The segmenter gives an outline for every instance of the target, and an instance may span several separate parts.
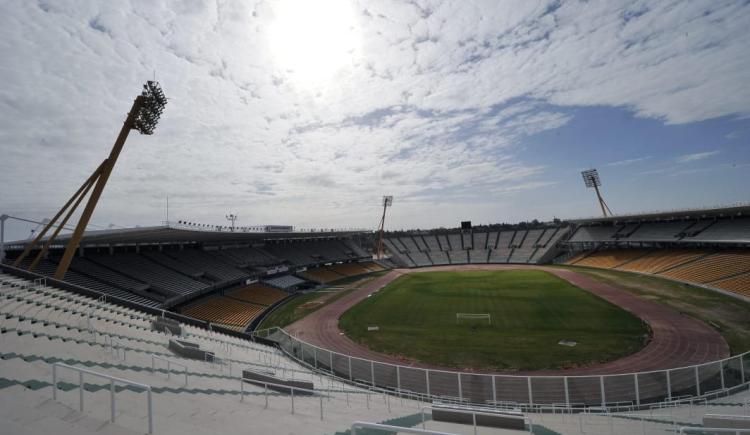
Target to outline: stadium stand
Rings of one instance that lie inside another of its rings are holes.
[[[253,283],[239,288],[226,293],[226,296],[246,302],[253,303],[259,305],[269,306],[289,296],[289,294],[276,288],[260,283]]]
[[[700,257],[707,255],[705,251],[697,250],[685,250],[663,251],[655,250],[639,258],[624,264],[619,268],[623,270],[645,273],[657,273],[694,260]]]
[[[265,283],[277,288],[284,290],[289,290],[307,282],[303,279],[301,279],[292,275],[283,275],[276,277],[265,279]]]
[[[459,264],[512,263],[536,263],[543,260],[565,234],[559,227],[484,232],[475,230],[471,232],[446,234],[414,234],[403,236],[385,238],[386,246],[392,254],[395,261],[404,267],[418,267],[434,265]]]
[[[174,270],[190,277],[191,278],[198,280],[206,275],[205,269],[202,269],[201,266],[194,267],[184,262],[179,261],[164,253],[154,251],[156,252],[145,252],[142,254],[155,262],[161,265]]]
[[[579,266],[584,266],[609,269],[610,268],[616,268],[624,264],[642,257],[647,254],[647,251],[641,250],[616,250],[612,251],[605,251],[599,252],[589,255],[574,262],[568,262],[568,264],[573,264]]]
[[[111,295],[131,302],[150,307],[154,307],[159,306],[164,299],[161,295],[155,294],[149,295],[152,297],[145,297],[135,293],[134,289],[126,290],[98,280],[73,270],[69,270],[68,274],[66,274],[66,281],[71,283],[77,285],[97,291],[107,295]],[[43,258],[34,271],[38,273],[50,277],[54,276],[57,264]],[[145,293],[148,287],[146,284],[141,284],[136,292]],[[27,268],[31,262],[31,259],[25,259],[20,266]]]
[[[214,281],[223,282],[230,282],[248,278],[248,274],[223,261],[207,252],[197,249],[183,249],[185,250],[166,251],[166,254],[181,262],[196,268],[202,268]]]
[[[746,272],[750,272],[750,251],[728,251],[726,252],[718,252],[662,272],[661,275],[684,281],[699,283],[703,284],[741,274]]]
[[[204,290],[210,285],[195,280],[170,269],[160,265],[138,254],[132,253],[122,253],[116,256],[107,254],[96,254],[89,256],[90,260],[100,265],[117,271],[126,275],[148,283],[152,286],[173,294],[174,295],[187,295]]]
[[[368,269],[358,263],[344,263],[331,266],[331,270],[332,270],[339,274],[349,277],[361,275],[366,274],[371,272]]]
[[[385,270],[386,268],[377,263],[373,261],[366,261],[364,262],[358,263],[363,267],[367,269],[371,272],[376,272]]]
[[[722,279],[712,282],[710,286],[744,295],[750,297],[750,273],[744,273],[730,278]]]
[[[308,269],[303,272],[299,272],[296,274],[307,280],[318,283],[323,284],[335,281],[346,277],[326,267],[321,267],[319,268],[314,268]]]
[[[226,326],[232,329],[243,331],[252,321],[256,317],[265,309],[265,306],[251,303],[238,301],[231,298],[219,296],[215,296],[190,306],[182,310],[182,313],[191,317]]]
[[[407,236],[405,237],[399,237],[398,239],[404,247],[404,252],[409,255],[412,261],[418,266],[428,266],[433,265],[428,255],[420,250],[411,236]]]
[[[706,242],[711,241],[724,242],[729,241],[746,243],[750,243],[750,218],[738,218],[734,219],[725,219],[709,222],[707,227],[694,236],[690,237],[693,240]]]
[[[620,383],[618,378],[590,379],[593,391],[606,388],[608,403],[597,393],[588,398],[577,379],[568,379],[571,397],[584,398],[589,403],[566,406],[561,377],[528,378],[496,375],[496,380],[503,388],[490,390],[475,381],[476,373],[463,373],[463,392],[449,372],[434,372],[424,377],[418,368],[402,366],[400,379],[413,390],[381,389],[327,376],[333,367],[338,375],[353,379],[372,377],[387,386],[396,382],[381,365],[352,365],[327,351],[312,351],[312,347],[286,345],[285,353],[226,330],[212,331],[193,323],[181,323],[181,340],[191,342],[214,355],[210,361],[185,359],[168,351],[167,345],[175,336],[150,328],[156,312],[127,308],[0,273],[0,340],[0,399],[4,430],[10,433],[59,433],[65,435],[99,433],[148,433],[148,420],[154,421],[154,433],[244,433],[251,427],[253,433],[278,433],[282,419],[285,433],[345,433],[354,420],[380,421],[414,428],[421,424],[420,408],[431,403],[453,404],[454,408],[497,411],[498,401],[489,409],[484,399],[498,393],[498,400],[509,398],[508,409],[535,423],[533,433],[675,433],[678,425],[702,431],[705,419],[716,414],[743,414],[748,408],[747,380],[737,378],[737,358],[722,363],[724,370],[715,370],[709,365],[696,368],[706,388],[726,381],[735,390],[723,389],[695,397],[651,397],[663,393],[665,383],[639,382],[641,404],[617,401],[631,396],[633,382]],[[282,378],[312,382],[314,389],[306,394],[271,393],[261,386],[238,382],[239,370],[246,368]],[[149,418],[146,394],[141,389],[123,386],[99,375],[134,381],[148,385],[153,397],[153,419]],[[427,429],[470,434],[473,426],[427,421]],[[228,325],[245,323],[245,315],[239,307],[231,315],[223,310],[221,319]],[[52,364],[57,364],[57,390],[52,400]],[[533,387],[535,410],[523,402]],[[672,384],[695,378],[678,376],[681,372],[672,372]],[[433,385],[432,395],[423,395],[425,378]],[[80,368],[96,374],[79,375],[74,368]],[[469,404],[477,393],[481,404]],[[109,406],[116,403],[116,411],[111,413]],[[79,380],[86,388],[78,390]],[[304,360],[303,366],[294,357]]]
[[[215,249],[208,252],[220,258],[222,258],[228,263],[240,268],[245,268],[253,266],[265,266],[279,264],[284,261],[260,249],[252,247],[244,247],[240,248]]]

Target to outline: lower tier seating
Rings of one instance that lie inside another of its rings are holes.
[[[183,310],[183,314],[199,319],[215,323],[243,328],[245,327],[267,307],[247,302],[242,302],[226,297],[219,296],[210,298],[198,303]]]
[[[565,264],[580,266],[619,270],[651,274],[681,281],[705,285],[745,295],[750,295],[750,251],[736,250],[729,251],[689,250],[655,250],[650,252],[638,249],[630,250],[605,250],[586,254],[582,253],[568,260]]]
[[[283,291],[261,283],[254,283],[229,292],[227,296],[247,302],[262,305],[269,306],[289,296],[289,294]]]

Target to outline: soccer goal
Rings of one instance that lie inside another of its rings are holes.
[[[456,323],[460,325],[462,321],[471,320],[478,320],[482,321],[486,319],[491,326],[491,314],[487,313],[456,313]]]

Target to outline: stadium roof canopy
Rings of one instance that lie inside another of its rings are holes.
[[[703,218],[750,217],[750,204],[740,204],[731,206],[709,208],[689,209],[665,211],[649,212],[634,214],[618,215],[607,217],[596,217],[575,219],[571,219],[570,222],[581,224],[631,222],[652,221],[679,220]]]
[[[209,229],[202,229],[174,226],[158,226],[86,231],[79,245],[85,247],[147,244],[214,243],[258,243],[268,240],[301,240],[319,238],[328,238],[343,237],[371,232],[370,230],[356,229],[324,229],[293,231],[248,231],[240,229],[232,231],[224,226],[221,230]],[[54,243],[54,247],[65,246],[70,238],[71,233],[58,235]],[[6,248],[11,250],[21,248],[27,244],[29,240],[21,240],[6,243]]]

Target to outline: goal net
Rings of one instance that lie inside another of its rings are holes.
[[[479,321],[483,322],[486,320],[491,326],[491,315],[488,313],[456,313],[456,323],[461,324],[462,322],[473,321]]]

